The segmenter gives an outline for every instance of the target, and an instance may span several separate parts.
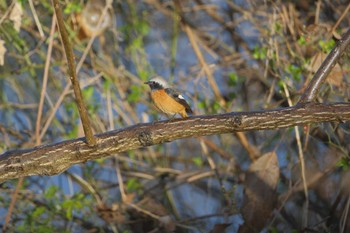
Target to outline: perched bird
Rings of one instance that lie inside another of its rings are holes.
[[[151,97],[156,107],[163,113],[175,116],[176,114],[180,114],[184,118],[188,117],[188,115],[193,113],[189,105],[181,94],[180,94],[175,90],[169,87],[169,86],[165,80],[159,77],[156,77],[145,83],[149,85],[151,89]]]

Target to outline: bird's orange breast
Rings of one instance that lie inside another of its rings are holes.
[[[185,110],[185,106],[179,103],[166,93],[164,89],[160,89],[162,90],[156,90],[151,92],[151,96],[157,108],[158,108],[163,112],[167,114],[171,114],[173,115],[178,113],[184,117],[183,114],[187,115]]]

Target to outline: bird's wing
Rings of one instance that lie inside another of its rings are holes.
[[[174,98],[176,101],[186,107],[185,108],[185,109],[188,114],[192,114],[193,112],[189,105],[181,94],[180,94],[175,90],[171,88],[166,88],[165,90],[167,94]]]

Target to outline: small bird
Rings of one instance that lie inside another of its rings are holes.
[[[169,87],[168,83],[163,79],[159,77],[156,77],[145,83],[149,85],[151,89],[151,97],[155,105],[161,112],[175,116],[176,114],[180,114],[182,118],[187,118],[189,114],[193,113],[189,105],[181,94],[180,94],[175,90]]]

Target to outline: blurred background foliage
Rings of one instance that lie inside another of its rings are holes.
[[[181,140],[119,154],[107,158],[76,165],[62,174],[52,177],[26,177],[21,185],[8,227],[9,232],[249,232],[267,231],[272,232],[349,232],[349,122],[340,124],[329,123],[299,127],[301,138],[296,137],[295,128],[221,135]],[[157,75],[163,76],[188,99],[196,115],[221,113],[235,111],[250,111],[286,107],[296,103],[304,89],[326,55],[349,27],[349,2],[344,0],[294,1],[277,1],[142,0],[113,1],[110,8],[104,7],[110,3],[102,0],[80,1],[61,0],[61,4],[76,58],[78,74],[95,134],[140,123],[167,119],[158,113],[150,101],[148,88],[143,82]],[[0,65],[0,145],[3,152],[10,149],[31,147],[83,136],[81,124],[67,73],[67,64],[58,29],[50,33],[54,10],[49,0],[7,1],[0,2]],[[349,102],[349,51],[333,69],[317,100],[319,102]],[[13,180],[0,184],[0,223],[2,228],[18,181]],[[42,89],[44,94],[42,110],[39,109]],[[301,173],[308,183],[305,190]],[[303,155],[306,167],[299,164]],[[43,115],[38,122],[38,109]],[[47,53],[52,45],[52,53]]]

